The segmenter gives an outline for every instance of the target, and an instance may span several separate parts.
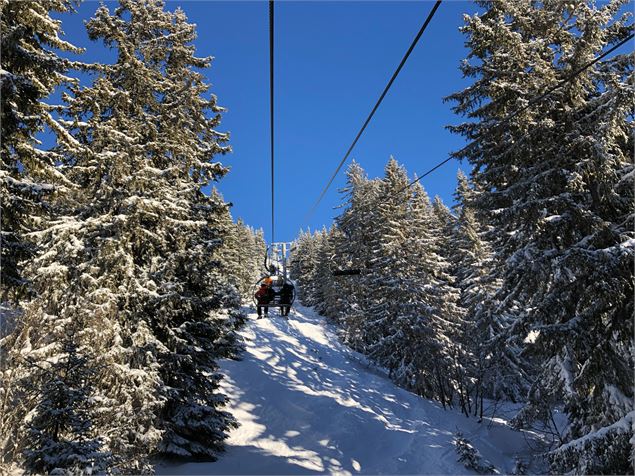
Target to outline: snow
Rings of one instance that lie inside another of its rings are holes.
[[[601,439],[613,432],[623,432],[625,433],[633,431],[633,421],[635,418],[635,411],[631,411],[619,420],[611,425],[601,428],[594,432],[589,433],[580,438],[571,441],[561,446],[554,451],[557,452],[563,452],[569,449],[578,447],[579,448],[583,447],[583,445],[595,439]]]
[[[635,238],[631,238],[627,240],[626,240],[619,245],[623,248],[635,248]]]
[[[381,371],[364,364],[365,359],[339,342],[334,328],[311,309],[298,306],[287,320],[274,314],[268,319],[257,320],[254,313],[241,333],[247,346],[242,361],[221,361],[221,372],[227,375],[221,387],[230,399],[228,408],[242,425],[231,432],[226,451],[217,462],[158,462],[156,468],[157,474],[379,474],[474,474],[457,461],[455,443],[457,430],[500,472],[509,473],[514,467],[517,457],[528,458],[530,444],[535,435],[512,430],[502,418],[479,424],[475,418],[467,418],[457,411],[442,409],[440,405],[395,386]]]

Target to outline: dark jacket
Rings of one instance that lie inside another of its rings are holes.
[[[264,305],[269,304],[272,300],[274,296],[274,292],[272,288],[268,286],[261,286],[255,294],[255,297],[259,305]]]
[[[289,304],[292,302],[294,294],[294,287],[292,283],[285,282],[282,287],[279,293],[280,297],[281,304]]]

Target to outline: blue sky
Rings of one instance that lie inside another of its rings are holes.
[[[344,168],[308,223],[305,217],[367,116],[433,5],[433,1],[342,1],[338,2],[278,1],[276,5],[276,176],[276,240],[292,240],[301,228],[320,228],[331,223],[341,198],[337,190],[344,185]],[[198,25],[197,55],[215,57],[212,67],[205,73],[220,104],[228,109],[218,130],[230,132],[233,152],[221,159],[232,171],[217,186],[227,200],[232,202],[234,216],[257,228],[262,228],[270,240],[269,110],[268,81],[268,5],[266,1],[168,1],[167,9],[183,8],[191,22]],[[458,31],[465,13],[474,13],[477,7],[472,2],[446,1],[441,6],[351,155],[373,177],[382,175],[384,165],[391,154],[412,173],[425,171],[462,145],[462,139],[447,132],[443,126],[460,121],[442,101],[443,97],[468,85],[458,69],[459,62],[465,57],[464,36]],[[80,59],[86,61],[112,62],[115,56],[100,43],[89,41],[83,25],[100,4],[95,1],[85,1],[76,15],[60,15],[67,40],[88,50]],[[451,202],[459,162],[452,161],[422,181],[430,195],[440,195],[447,204]],[[112,9],[116,2],[105,2]]]

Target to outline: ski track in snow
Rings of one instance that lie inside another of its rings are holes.
[[[157,474],[382,474],[474,474],[458,462],[453,442],[456,431],[460,430],[481,453],[503,473],[511,473],[515,454],[525,455],[529,452],[524,435],[512,430],[498,419],[490,425],[465,417],[456,410],[444,410],[440,405],[398,387],[379,371],[364,365],[364,358],[338,341],[336,330],[312,309],[298,306],[286,320],[275,313],[268,319],[256,320],[255,312],[249,315],[250,320],[241,332],[247,347],[242,361],[221,361],[221,370],[226,376],[221,387],[230,400],[228,408],[242,426],[231,432],[226,451],[217,462],[161,463],[156,466]]]

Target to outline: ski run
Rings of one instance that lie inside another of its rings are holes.
[[[504,419],[505,409],[498,409],[498,418],[478,423],[476,418],[467,418],[456,410],[444,410],[438,403],[424,399],[393,384],[382,370],[371,366],[363,357],[338,341],[336,329],[310,308],[297,306],[287,320],[274,313],[271,318],[256,320],[256,313],[249,314],[250,320],[241,332],[246,348],[241,361],[224,360],[220,371],[226,375],[221,389],[231,398],[228,408],[241,425],[231,433],[226,445],[226,452],[215,462],[177,464],[162,462],[155,467],[157,474],[365,474],[477,474],[458,461],[456,440],[459,430],[482,456],[481,464],[494,466],[496,473],[511,474],[519,461],[530,463],[531,447],[538,447],[537,434],[511,430]]]

